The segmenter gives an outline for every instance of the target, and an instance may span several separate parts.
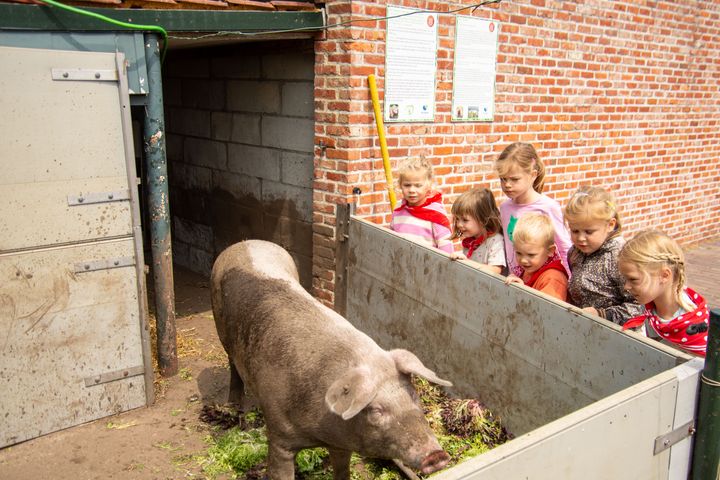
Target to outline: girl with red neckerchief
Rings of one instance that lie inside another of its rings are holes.
[[[433,167],[425,158],[410,158],[403,163],[399,170],[399,183],[403,196],[402,204],[393,211],[390,225],[390,229],[415,242],[450,253],[454,251],[451,236],[450,223],[447,217],[440,192],[432,190]]]
[[[499,211],[492,193],[488,188],[478,188],[462,193],[453,204],[451,212],[453,217],[453,238],[462,238],[463,253],[458,252],[451,254],[451,260],[459,259],[470,260],[478,263],[483,270],[499,274],[503,272],[507,265],[504,248],[504,242]]]
[[[640,303],[645,305],[645,314],[631,319],[623,325],[623,329],[640,328],[649,337],[665,342],[688,352],[704,357],[706,353],[709,312],[703,296],[685,286],[685,275],[684,254],[678,244],[662,231],[648,230],[639,233],[624,245],[618,258],[619,268],[625,280],[624,286]]]
[[[506,284],[519,283],[543,292],[565,302],[567,296],[568,275],[559,257],[554,241],[555,233],[551,219],[546,215],[539,213],[529,213],[519,218],[514,228],[513,241],[517,264],[506,280]]]

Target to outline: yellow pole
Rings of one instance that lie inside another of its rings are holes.
[[[380,143],[381,151],[387,184],[387,188],[392,209],[395,210],[396,198],[389,158],[382,114],[380,107],[376,82],[375,75],[371,73],[368,78],[378,135]]]

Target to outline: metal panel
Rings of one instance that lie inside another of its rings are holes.
[[[68,205],[67,196],[129,189],[121,122],[122,111],[118,102],[118,82],[96,81],[52,81],[53,68],[116,70],[114,55],[93,54],[80,65],[79,53],[55,51],[44,56],[33,53],[41,50],[2,48],[0,57],[3,73],[0,77],[0,112],[0,129],[7,140],[0,143],[0,157],[6,167],[0,180],[0,196],[6,200],[0,205],[0,252],[127,235],[133,233],[129,201],[75,207]]]
[[[0,47],[0,109],[4,114],[0,119],[5,142],[0,143],[0,160],[3,172],[0,191],[6,200],[0,207],[0,296],[0,419],[0,447],[70,426],[140,406],[152,401],[152,372],[147,327],[144,273],[134,157],[132,147],[127,80],[123,54],[68,52]],[[115,81],[86,79],[53,81],[52,74],[54,67],[74,71],[93,70],[114,72]],[[105,201],[109,194],[114,197],[120,191],[120,201]]]
[[[414,351],[440,374],[452,373],[456,392],[463,396],[477,396],[498,412],[515,433],[527,432],[600,399],[671,368],[687,356],[635,335],[624,334],[613,324],[585,316],[579,310],[523,286],[505,286],[502,277],[479,271],[468,262],[453,262],[442,252],[417,245],[388,230],[352,217],[350,228],[348,301],[347,317],[386,348],[404,347]]]
[[[100,52],[112,53],[117,52],[123,52],[126,58],[129,89],[131,94],[147,94],[147,73],[143,37],[143,32],[112,32],[81,32],[59,31],[41,32],[38,25],[27,30],[0,30],[0,45],[12,47],[39,48],[57,50]],[[52,9],[52,16],[65,14],[69,17],[86,18],[82,16],[56,9]],[[97,26],[110,26],[112,30],[117,30],[116,26],[94,19],[89,21]],[[41,12],[47,17],[51,9],[45,9]],[[57,26],[50,30],[66,30]],[[37,10],[18,10],[18,13],[24,11],[41,11]],[[14,18],[19,21],[19,16]]]
[[[133,239],[127,239],[65,247],[0,256],[0,419],[0,447],[73,425],[144,405],[146,400],[144,377],[135,377],[85,388],[85,378],[143,365],[135,267],[131,266],[74,274],[74,264],[85,260],[130,256],[134,255]]]
[[[501,277],[477,270],[468,262],[450,261],[446,254],[417,245],[388,230],[351,217],[348,256],[348,319],[386,348],[409,348],[441,376],[455,382],[454,394],[477,397],[490,406],[518,438],[437,475],[437,479],[516,479],[554,480],[561,478],[648,480],[686,478],[689,440],[683,440],[670,449],[653,454],[655,438],[669,433],[693,417],[701,361],[637,335],[625,333],[608,322],[589,317],[573,307],[525,287],[505,285]]]
[[[600,480],[662,480],[668,478],[667,468],[669,451],[653,456],[653,443],[655,436],[668,431],[671,427],[677,387],[677,381],[672,371],[665,372],[520,437],[437,475],[437,480],[458,479],[496,480],[519,479],[548,480],[567,479]]]

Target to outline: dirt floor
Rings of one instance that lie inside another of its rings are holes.
[[[202,461],[208,447],[205,440],[212,428],[200,420],[199,415],[203,405],[223,404],[226,400],[229,375],[226,356],[217,338],[210,307],[209,285],[207,279],[176,267],[175,273],[179,368],[179,375],[156,382],[156,400],[153,406],[134,410],[47,435],[0,450],[0,480],[48,479],[168,479],[203,478]]]

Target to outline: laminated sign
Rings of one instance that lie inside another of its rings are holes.
[[[494,107],[497,43],[499,27],[499,23],[474,17],[458,16],[456,20],[455,49],[453,84],[452,121],[492,121],[494,116]]]
[[[389,18],[387,21],[384,120],[390,122],[421,122],[434,120],[435,100],[435,90],[438,14],[421,10],[387,6],[387,14]]]

